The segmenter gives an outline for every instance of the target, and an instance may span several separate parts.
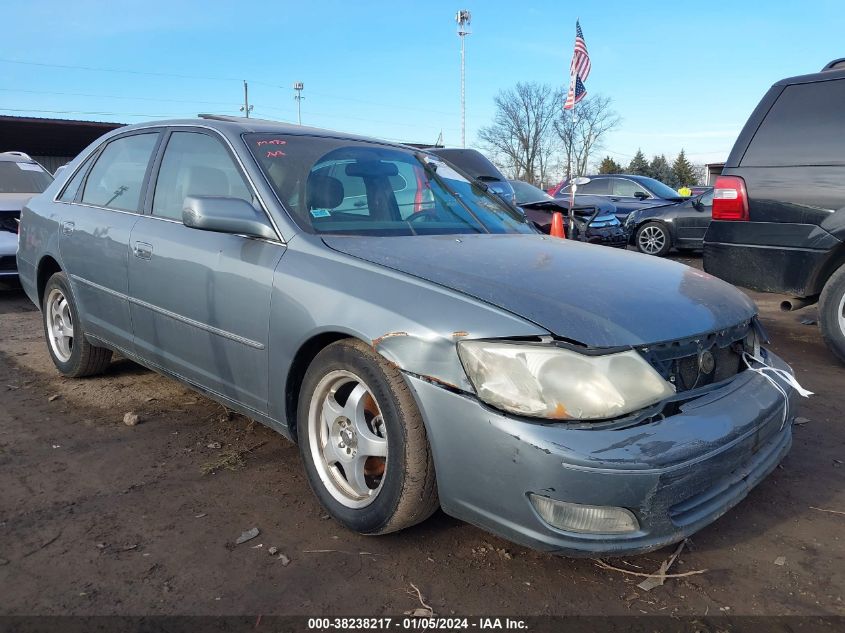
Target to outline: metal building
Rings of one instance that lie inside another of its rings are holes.
[[[43,167],[52,173],[60,166],[70,161],[93,141],[108,132],[124,125],[119,123],[9,116],[0,116],[0,151],[23,151],[44,166]]]

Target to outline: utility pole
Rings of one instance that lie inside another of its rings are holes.
[[[304,82],[298,81],[293,83],[293,88],[297,94],[293,97],[297,101],[298,123],[300,125],[302,124],[301,117],[301,100],[305,98],[302,95],[302,91],[304,88]]]
[[[250,113],[253,109],[253,105],[249,105],[248,96],[248,85],[246,80],[243,81],[244,93],[244,105],[240,109],[240,111],[244,112],[246,118],[249,118]]]
[[[465,36],[471,34],[470,24],[471,20],[471,13],[467,10],[459,10],[455,17],[457,25],[457,33],[461,40],[461,137],[462,147],[466,148],[465,127]]]

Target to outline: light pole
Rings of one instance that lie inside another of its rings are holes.
[[[457,33],[461,40],[461,137],[462,147],[466,147],[465,130],[465,36],[471,34],[470,24],[471,22],[471,14],[469,10],[459,10],[455,16],[455,20],[457,24]]]
[[[245,117],[249,118],[250,113],[253,109],[253,106],[249,104],[248,99],[248,85],[246,80],[243,81],[244,91],[244,105],[239,109],[245,113]]]
[[[297,94],[293,97],[297,101],[298,123],[301,126],[301,101],[304,97],[302,95],[302,91],[304,88],[304,82],[298,81],[293,83],[293,88]]]

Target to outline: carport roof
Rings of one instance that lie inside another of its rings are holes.
[[[62,156],[73,157],[97,138],[110,131],[125,125],[121,123],[10,116],[0,115],[0,151],[21,151],[34,156]]]

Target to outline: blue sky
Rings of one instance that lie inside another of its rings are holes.
[[[460,144],[459,42],[453,19],[457,8],[471,9],[473,34],[467,39],[467,141],[474,146],[478,128],[491,122],[495,93],[522,80],[566,84],[576,18],[580,18],[594,68],[586,84],[589,92],[610,96],[623,124],[606,140],[606,151],[624,163],[640,146],[646,154],[664,153],[672,157],[682,146],[697,163],[724,160],[742,124],[768,87],[782,77],[816,71],[827,61],[845,54],[841,41],[845,18],[845,3],[840,1],[795,2],[563,2],[433,1],[429,2],[253,1],[248,3],[147,0],[143,2],[47,1],[32,0],[4,5],[4,41],[0,58],[0,113],[131,122],[174,116],[192,116],[201,111],[237,114],[242,101],[242,79],[249,79],[253,116],[295,121],[296,109],[291,83],[304,81],[303,123],[397,140],[434,142],[441,130],[448,145]],[[58,68],[54,65],[137,71],[133,73]]]

